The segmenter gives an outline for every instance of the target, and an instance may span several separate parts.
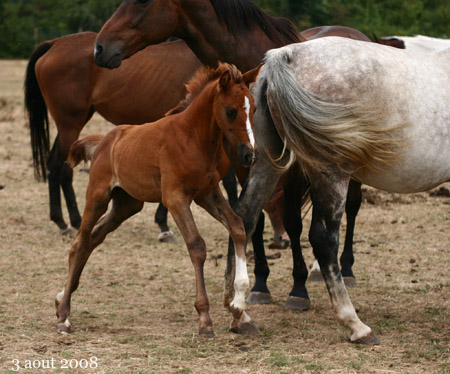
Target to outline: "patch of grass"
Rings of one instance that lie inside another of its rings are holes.
[[[289,362],[289,358],[281,353],[279,352],[271,352],[268,361],[271,365],[271,366],[282,367],[288,366]]]

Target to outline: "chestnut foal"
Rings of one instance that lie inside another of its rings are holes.
[[[142,125],[125,125],[116,127],[105,136],[93,135],[77,141],[72,145],[68,160],[73,166],[84,160],[91,159],[90,176],[86,194],[86,202],[80,229],[75,238],[69,254],[69,268],[64,290],[56,296],[57,319],[57,329],[64,334],[70,332],[71,325],[69,321],[71,294],[77,289],[81,273],[93,249],[103,242],[107,234],[117,229],[122,222],[142,210],[144,202],[162,202],[168,208],[186,243],[196,276],[196,295],[195,306],[199,316],[199,336],[210,337],[214,335],[212,323],[209,313],[209,303],[204,282],[203,268],[206,257],[205,244],[196,227],[190,207],[193,200],[226,227],[236,246],[236,272],[233,279],[225,279],[224,305],[232,312],[233,318],[231,329],[237,332],[251,332],[258,330],[245,311],[245,293],[249,284],[246,264],[245,249],[246,236],[242,221],[233,211],[223,196],[218,184],[230,166],[222,145],[224,135],[236,147],[241,162],[248,167],[255,159],[255,145],[252,127],[254,101],[247,86],[255,80],[257,72],[253,71],[243,76],[234,65],[220,64],[217,69],[201,68],[187,86],[188,96],[165,117],[155,122]],[[114,201],[111,209],[105,216],[110,200]]]

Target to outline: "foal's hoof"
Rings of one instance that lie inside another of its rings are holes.
[[[237,334],[248,335],[256,335],[260,334],[260,331],[253,321],[249,321],[251,322],[240,323],[235,325],[230,326],[230,331]]]
[[[357,286],[355,277],[351,277],[347,276],[345,277],[343,277],[343,279],[344,283],[347,288],[355,288]]]
[[[381,343],[379,339],[373,331],[370,332],[370,333],[360,338],[353,341],[352,340],[353,343],[369,345],[380,345]]]
[[[177,240],[171,230],[163,232],[162,232],[158,235],[158,239],[160,242],[169,243],[177,243]]]
[[[310,272],[308,279],[308,281],[313,282],[320,282],[324,281],[324,280],[323,276],[321,272],[316,270],[314,270]]]
[[[266,304],[270,304],[272,301],[270,293],[260,292],[250,292],[250,293],[246,300],[247,303],[257,304],[261,305]]]
[[[305,298],[294,296],[289,296],[289,297],[283,306],[285,308],[291,310],[301,311],[305,311],[309,309],[310,307],[310,300]]]
[[[60,232],[61,235],[63,236],[67,236],[72,238],[76,235],[77,231],[77,230],[72,227],[66,227],[65,229],[61,229]]]
[[[214,337],[214,332],[212,327],[201,327],[203,328],[199,328],[199,337],[203,338],[210,339]]]
[[[57,331],[60,333],[65,334],[69,334],[71,331],[71,325],[68,319],[67,319],[63,322],[58,322],[57,325]]]

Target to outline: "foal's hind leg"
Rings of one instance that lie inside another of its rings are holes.
[[[329,292],[332,305],[338,322],[351,330],[350,341],[374,344],[379,344],[379,340],[373,332],[370,327],[360,321],[347,293],[338,264],[337,257],[339,242],[339,228],[345,204],[348,187],[349,177],[336,171],[332,174],[326,174],[310,169],[311,195],[313,206],[313,214],[309,237],[313,248],[314,254],[318,261]]]
[[[231,331],[238,333],[249,334],[259,333],[259,330],[245,311],[245,294],[249,286],[249,279],[247,269],[245,250],[246,236],[244,226],[242,221],[231,208],[224,197],[219,186],[207,195],[200,199],[196,200],[196,202],[227,228],[235,246],[235,274],[231,275],[226,273],[225,285],[224,304],[232,313],[234,318],[231,324]],[[234,284],[234,298],[233,296],[232,283]]]
[[[81,273],[91,253],[98,245],[102,243],[107,234],[118,228],[123,221],[140,211],[144,203],[131,197],[122,189],[116,188],[112,193],[113,205],[111,211],[105,216],[95,225],[99,218],[106,210],[109,199],[104,196],[101,200],[96,200],[94,208],[89,208],[87,202],[79,235],[76,238],[69,254],[69,273],[64,290],[58,294],[56,300],[58,320],[58,331],[66,333],[70,331],[70,323],[68,319],[70,312],[70,304],[71,294],[77,289]]]
[[[199,336],[210,338],[214,336],[212,321],[209,314],[209,302],[204,281],[204,263],[206,259],[206,248],[205,243],[200,235],[196,226],[189,206],[192,200],[188,198],[181,193],[173,192],[167,196],[163,196],[164,204],[168,209],[177,225],[185,241],[195,271],[196,279],[196,294],[195,307],[199,315]]]

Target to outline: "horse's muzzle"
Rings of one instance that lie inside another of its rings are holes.
[[[120,52],[113,51],[115,49],[106,50],[101,43],[97,42],[94,47],[94,58],[95,62],[98,66],[113,69],[117,68],[121,65],[122,59]]]
[[[256,158],[256,154],[254,149],[250,147],[246,144],[241,144],[238,148],[238,156],[241,163],[244,167],[250,167],[254,162]]]

